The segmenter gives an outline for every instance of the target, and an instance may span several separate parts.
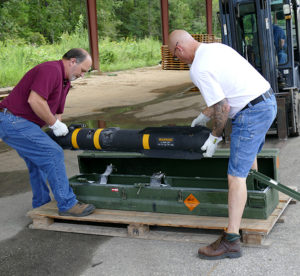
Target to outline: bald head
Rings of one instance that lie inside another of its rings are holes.
[[[200,44],[200,43],[193,38],[187,31],[183,30],[175,30],[169,34],[168,47],[172,55],[178,57],[179,60],[186,63],[192,63],[192,62],[194,58],[195,52]]]

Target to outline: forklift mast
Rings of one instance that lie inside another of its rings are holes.
[[[222,37],[222,42],[233,48],[238,52],[246,59],[268,80],[276,95],[279,110],[276,122],[277,133],[280,138],[286,139],[288,135],[299,135],[299,90],[300,86],[299,77],[299,0],[220,0],[220,18]]]

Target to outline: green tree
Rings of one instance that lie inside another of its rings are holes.
[[[26,33],[30,30],[28,27],[28,21],[29,7],[26,2],[28,1],[9,0],[11,1],[6,1],[1,5],[0,14],[0,40],[4,41],[8,39],[14,39],[18,37],[24,37]]]
[[[86,22],[86,11],[85,0],[8,0],[6,1],[2,1],[0,5],[0,40],[4,41],[9,38],[14,39],[18,37],[24,39],[30,43],[34,37],[39,38],[41,41],[44,36],[51,43],[58,41],[64,32],[73,32],[79,20],[81,14],[84,18],[84,22]],[[84,27],[86,28],[86,23]]]
[[[42,44],[47,41],[53,43],[59,41],[64,33],[73,34],[77,29],[85,30],[87,26],[86,0],[0,0],[0,41],[6,41],[7,39],[24,40],[29,43]],[[97,11],[99,38],[108,38],[112,40],[129,37],[136,38],[153,37],[161,39],[161,13],[159,0],[97,0]],[[192,33],[206,33],[206,12],[205,1],[201,0],[169,0],[169,23],[170,31],[177,29],[184,29]],[[213,23],[215,32],[220,33],[220,29],[216,15],[219,0],[213,0]]]
[[[134,37],[141,38],[145,37],[152,36],[156,37],[161,36],[160,11],[160,1],[142,0],[137,1],[135,0],[125,0],[116,10],[117,17],[121,20],[121,24],[119,25],[118,29],[120,36],[127,37]]]

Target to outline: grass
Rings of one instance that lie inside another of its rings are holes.
[[[63,34],[60,43],[39,46],[33,45],[27,45],[21,41],[10,41],[0,42],[0,87],[15,86],[26,72],[36,65],[45,61],[61,59],[62,55],[70,49],[80,47],[89,50],[89,45],[87,33],[70,35],[68,34]],[[135,68],[156,65],[161,60],[160,51],[160,41],[150,38],[146,38],[142,40],[126,39],[118,41],[111,41],[107,38],[99,41],[99,49],[100,69],[104,72],[108,72]]]
[[[145,38],[145,39],[137,41],[133,39],[125,39],[117,42],[115,41],[111,41],[108,39],[101,40],[99,43],[100,61],[101,70],[105,72],[110,71],[114,71],[154,65],[159,63],[160,59],[161,61],[160,48],[161,42],[158,41],[151,38]]]

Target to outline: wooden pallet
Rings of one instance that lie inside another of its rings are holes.
[[[162,65],[162,69],[167,70],[189,70],[189,68],[187,64],[180,61],[172,56],[168,48],[168,45],[162,45],[161,47]],[[205,43],[221,42],[221,39],[217,38],[216,39],[214,35],[208,34],[192,34],[192,35],[197,41]]]
[[[53,201],[41,207],[28,212],[28,216],[32,218],[33,222],[29,227],[33,229],[38,229],[67,232],[88,234],[149,239],[180,241],[207,243],[213,242],[227,225],[227,218],[221,217],[195,216],[171,214],[128,211],[100,209],[96,209],[94,213],[86,217],[63,217],[58,215],[57,211],[56,202]],[[292,198],[280,193],[280,201],[277,207],[267,220],[253,219],[243,219],[241,225],[241,229],[243,245],[258,246],[267,246],[265,239],[273,228],[276,222],[283,222],[283,219],[279,220],[283,212],[290,202]]]

